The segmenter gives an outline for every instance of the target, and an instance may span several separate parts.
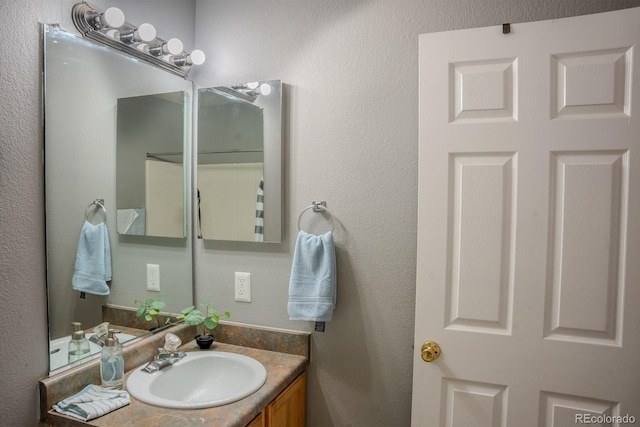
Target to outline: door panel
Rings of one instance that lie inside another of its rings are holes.
[[[493,384],[481,383],[443,378],[442,394],[444,419],[442,425],[447,427],[458,426],[493,427],[506,427],[507,401],[508,394],[507,387]]]
[[[448,261],[449,266],[446,302],[446,328],[463,330],[488,331],[496,333],[510,333],[512,308],[511,304],[513,255],[512,239],[515,225],[514,206],[516,186],[514,182],[517,162],[513,153],[494,154],[456,153],[451,155],[450,168],[452,172],[449,189],[450,209],[452,216],[449,246],[451,250]]]
[[[602,51],[568,54],[552,55],[552,73],[551,77],[552,89],[552,118],[585,118],[589,116],[612,117],[630,116],[630,78],[632,57],[630,48],[619,48]]]
[[[545,338],[564,339],[579,342],[619,346],[622,307],[623,265],[620,255],[625,247],[628,176],[628,152],[591,151],[569,153],[553,152],[551,159],[551,236],[549,240],[546,316]]]

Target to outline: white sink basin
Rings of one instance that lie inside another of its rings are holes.
[[[127,391],[138,400],[153,405],[167,408],[188,409],[195,409],[219,406],[234,402],[250,395],[262,387],[266,380],[267,375],[265,367],[255,359],[240,354],[216,351],[189,352],[182,360],[177,361],[174,365],[152,373],[142,370],[146,364],[132,372],[126,383]]]

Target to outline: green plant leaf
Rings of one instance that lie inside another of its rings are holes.
[[[222,315],[226,318],[230,318],[230,312],[227,311]]]
[[[198,325],[203,322],[203,318],[202,314],[199,310],[195,309],[191,311],[184,317],[184,319],[185,323],[189,325]]]
[[[215,329],[219,323],[219,319],[217,315],[216,316],[208,317],[204,319],[204,326],[208,329]]]
[[[181,313],[185,314],[185,315],[189,313],[195,309],[195,306],[190,306],[181,310]]]
[[[159,311],[160,310],[166,306],[166,302],[156,300],[151,303],[151,307]]]
[[[141,317],[144,313],[146,309],[146,307],[145,305],[141,305],[136,312],[136,317]]]

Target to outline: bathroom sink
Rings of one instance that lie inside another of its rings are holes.
[[[241,354],[217,351],[187,352],[187,356],[168,367],[152,373],[143,370],[146,364],[133,371],[126,382],[126,389],[131,395],[141,401],[156,406],[180,409],[195,409],[219,406],[234,402],[250,395],[262,387],[266,380],[267,375],[265,367],[257,360]]]

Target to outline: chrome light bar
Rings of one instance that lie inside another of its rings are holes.
[[[85,37],[108,46],[182,77],[186,77],[193,65],[199,65],[205,62],[205,55],[200,49],[188,53],[183,50],[183,44],[178,38],[172,38],[166,41],[157,37],[155,27],[147,22],[136,27],[127,22],[123,13],[120,9],[113,7],[102,10],[85,2],[74,4],[72,11],[72,19],[75,26]]]

